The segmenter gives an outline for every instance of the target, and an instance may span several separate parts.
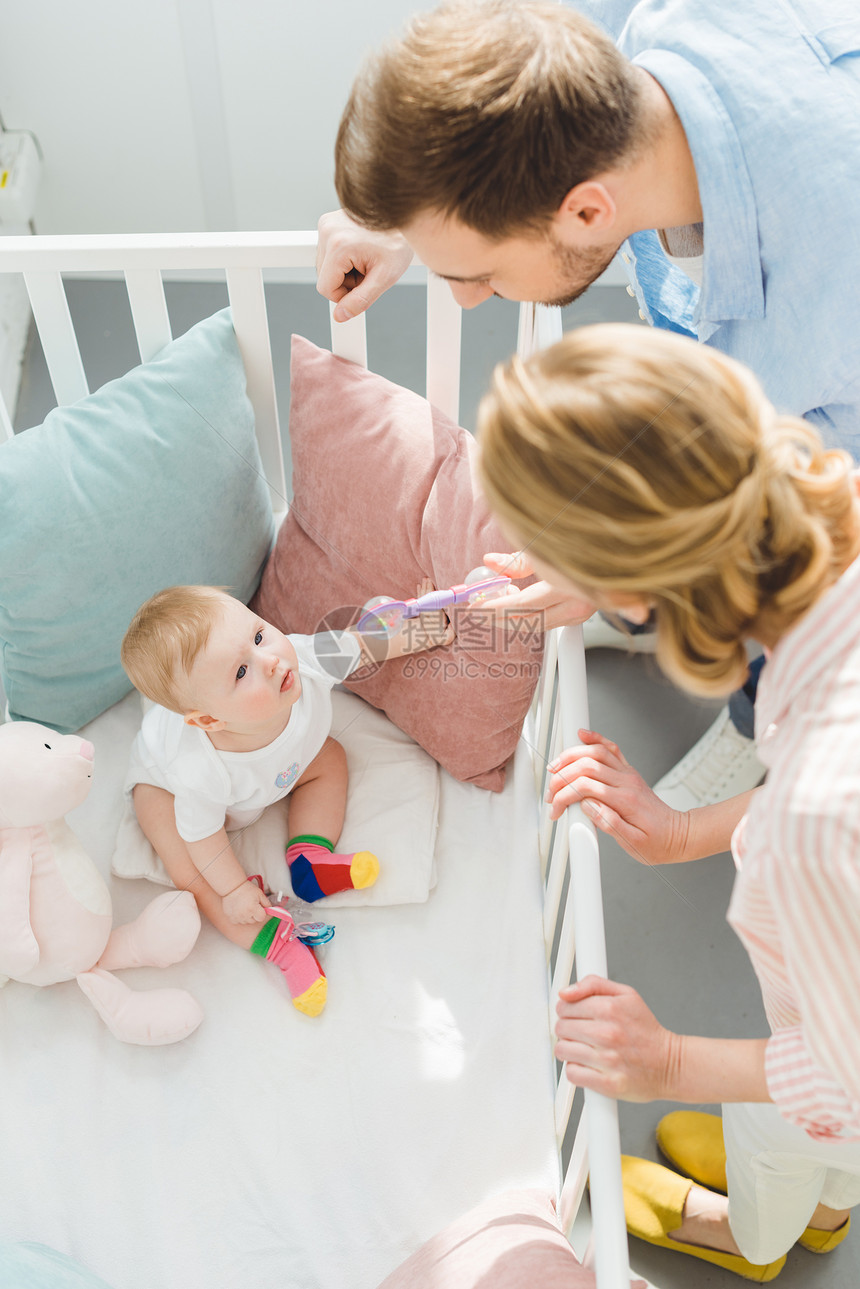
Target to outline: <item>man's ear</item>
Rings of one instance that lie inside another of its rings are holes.
[[[185,724],[198,727],[209,733],[216,732],[224,728],[225,722],[221,719],[196,711],[192,711],[185,714],[184,719]]]
[[[568,231],[577,240],[581,240],[584,233],[589,240],[593,236],[598,240],[603,241],[616,222],[617,212],[616,200],[605,183],[596,179],[583,182],[573,187],[565,196],[555,217],[557,231],[564,241],[564,232]]]

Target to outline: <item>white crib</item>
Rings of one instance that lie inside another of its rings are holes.
[[[276,516],[284,514],[286,491],[264,290],[265,272],[314,266],[316,233],[273,234],[7,237],[0,242],[0,272],[23,273],[58,404],[72,404],[89,392],[65,294],[62,274],[124,276],[142,362],[148,361],[172,338],[161,274],[174,270],[225,272],[234,323],[245,367],[264,467]],[[588,723],[584,654],[578,627],[549,635],[544,670],[524,744],[529,745],[535,797],[540,804],[539,852],[543,870],[543,930],[549,981],[549,1023],[540,1021],[546,1040],[547,1088],[555,1087],[555,1137],[559,1154],[567,1133],[574,1091],[551,1057],[556,990],[571,979],[575,954],[577,974],[606,973],[599,863],[594,829],[576,808],[557,825],[550,824],[543,801],[546,763]],[[560,1210],[566,1231],[589,1229],[583,1198],[588,1180],[593,1228],[585,1259],[594,1263],[599,1289],[618,1289],[629,1284],[626,1236],[621,1199],[618,1126],[615,1103],[588,1092],[560,1192]],[[459,412],[460,312],[444,282],[430,278],[427,287],[427,398],[455,420]],[[518,348],[523,355],[555,338],[561,326],[557,311],[522,305]],[[366,365],[365,321],[361,318],[331,328],[334,353]],[[12,434],[9,415],[0,401],[0,438]],[[528,1005],[546,1015],[547,995],[542,987]],[[26,1238],[43,1238],[30,1230]]]

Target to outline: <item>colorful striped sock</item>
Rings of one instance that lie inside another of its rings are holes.
[[[297,938],[290,938],[294,927],[293,919],[283,916],[279,918],[272,917],[262,927],[251,947],[251,952],[274,963],[283,974],[294,1005],[298,1010],[311,1017],[319,1015],[325,1006],[327,994],[327,981],[324,973],[311,950]]]
[[[329,840],[317,835],[299,835],[289,842],[286,849],[286,858],[295,895],[309,903],[337,892],[368,887],[376,881],[379,870],[378,858],[369,851],[349,853],[337,853]]]

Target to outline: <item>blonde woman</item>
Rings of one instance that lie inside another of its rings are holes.
[[[847,1234],[850,1209],[860,1201],[860,639],[860,511],[857,482],[847,453],[825,450],[805,421],[777,415],[751,374],[735,361],[684,338],[632,327],[582,328],[524,364],[515,359],[497,372],[479,413],[483,485],[492,508],[529,563],[557,589],[629,619],[656,616],[659,662],[676,683],[697,694],[727,694],[744,682],[748,640],[758,641],[770,655],[758,696],[758,752],[770,771],[763,787],[726,802],[680,815],[658,800],[612,742],[589,730],[553,764],[548,795],[556,817],[573,800],[641,862],[683,862],[732,848],[739,869],[728,915],[759,976],[771,1037],[738,1041],[678,1035],[663,1028],[633,988],[591,977],[563,991],[558,1004],[557,1053],[573,1083],[624,1099],[723,1103],[723,1121],[688,1111],[666,1116],[657,1132],[661,1148],[683,1175],[644,1160],[624,1160],[628,1228],[643,1239],[717,1263],[758,1282],[774,1278],[795,1241],[823,1253]]]

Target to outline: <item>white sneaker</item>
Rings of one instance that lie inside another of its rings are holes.
[[[657,635],[655,631],[630,634],[615,627],[597,612],[582,624],[584,648],[611,648],[634,653],[655,654],[657,645]]]
[[[754,741],[739,734],[730,717],[726,706],[711,726],[679,763],[658,781],[653,790],[658,797],[674,809],[684,811],[718,802],[756,787],[765,775],[765,768],[757,758]]]

